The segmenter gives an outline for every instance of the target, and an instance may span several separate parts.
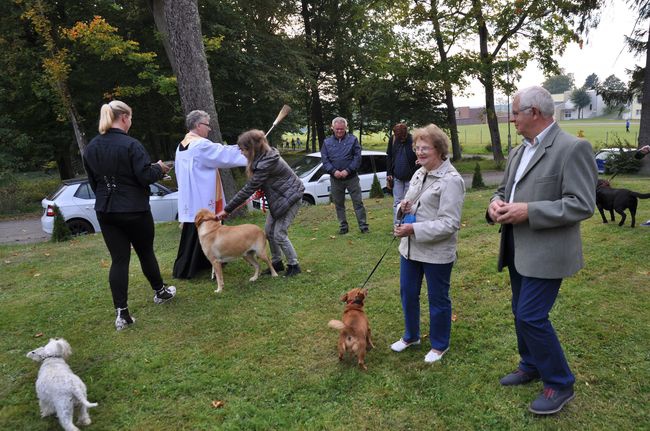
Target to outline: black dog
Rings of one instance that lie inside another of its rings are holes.
[[[605,180],[598,180],[596,191],[596,204],[604,223],[608,223],[604,213],[604,209],[610,211],[611,221],[615,221],[614,210],[621,215],[621,220],[618,225],[622,227],[626,219],[625,209],[629,209],[631,217],[631,227],[635,228],[635,217],[639,198],[643,199],[650,198],[650,193],[646,194],[642,194],[625,189],[617,189],[611,188],[609,182]]]

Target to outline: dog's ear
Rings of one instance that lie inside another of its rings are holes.
[[[348,298],[348,294],[346,293],[345,293],[340,297],[340,301],[343,302],[347,302]]]
[[[364,298],[367,298],[368,294],[368,289],[366,288],[362,290],[361,289],[360,293],[363,294]]]
[[[65,359],[66,359],[70,356],[72,352],[71,347],[67,341],[63,339],[57,339],[56,342],[56,351],[57,355]]]

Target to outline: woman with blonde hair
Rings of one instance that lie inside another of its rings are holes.
[[[405,324],[404,336],[390,346],[393,351],[400,352],[413,345],[420,344],[420,293],[423,277],[426,277],[429,303],[429,338],[431,349],[424,358],[425,362],[432,363],[440,360],[449,347],[452,309],[449,294],[451,271],[456,258],[457,234],[460,227],[461,213],[465,191],[463,179],[448,160],[449,140],[446,134],[434,124],[413,131],[413,147],[420,166],[411,179],[409,189],[399,206],[398,219],[402,221],[394,227],[394,235],[401,238],[399,249],[400,256],[400,292]]]
[[[163,283],[158,264],[153,248],[154,236],[154,225],[149,202],[150,190],[149,185],[161,179],[171,169],[161,161],[153,164],[143,146],[138,140],[127,135],[132,123],[132,109],[123,102],[115,100],[103,105],[100,112],[99,133],[87,146],[83,155],[84,166],[88,175],[89,183],[96,196],[95,209],[104,240],[111,256],[112,263],[109,273],[109,282],[116,313],[115,328],[119,331],[135,322],[128,309],[128,289],[130,254],[132,245],[139,258],[142,270],[154,291],[153,301],[157,304],[163,303],[175,296],[176,288]]]
[[[283,253],[288,263],[285,276],[295,276],[301,272],[296,252],[288,236],[288,229],[296,215],[301,205],[304,186],[302,182],[282,158],[276,148],[270,147],[263,132],[255,129],[242,133],[238,138],[237,143],[242,153],[249,160],[246,171],[249,180],[216,217],[223,219],[241,205],[254,193],[259,189],[263,192],[269,207],[269,211],[265,225],[265,230],[271,250],[273,267],[279,272],[285,269],[282,259]],[[264,273],[270,273],[269,269]]]

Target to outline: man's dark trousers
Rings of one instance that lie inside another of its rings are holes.
[[[519,353],[521,358],[519,369],[528,373],[538,372],[545,386],[558,390],[569,388],[574,384],[575,378],[570,369],[559,341],[548,316],[553,306],[558,294],[562,279],[545,279],[523,276],[517,272],[514,263],[514,240],[511,226],[505,226],[507,246],[506,255],[506,261],[508,266],[512,291],[512,311],[515,318],[515,324]]]

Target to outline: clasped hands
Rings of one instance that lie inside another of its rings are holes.
[[[507,203],[499,199],[498,199],[491,202],[488,208],[488,214],[492,221],[501,224],[516,224],[524,222],[528,219],[528,203],[517,202],[513,203]]]
[[[336,170],[334,173],[334,177],[338,179],[343,179],[347,177],[349,175],[347,170]]]

